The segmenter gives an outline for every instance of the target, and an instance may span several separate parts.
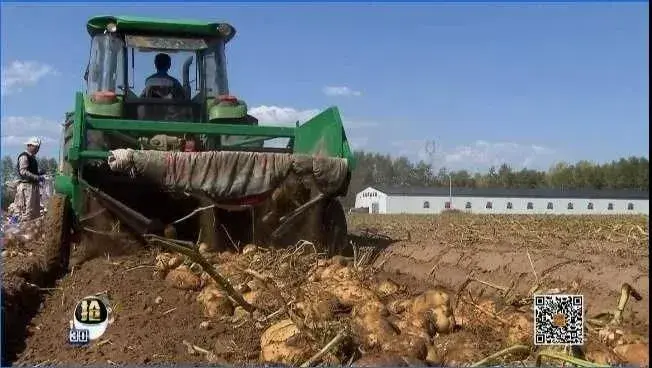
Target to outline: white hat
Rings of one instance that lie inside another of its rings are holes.
[[[37,137],[32,137],[26,141],[25,144],[26,145],[31,145],[35,146],[40,147],[41,143],[41,140]]]

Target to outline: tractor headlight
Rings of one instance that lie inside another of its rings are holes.
[[[229,25],[225,24],[220,24],[217,28],[218,31],[222,36],[227,37],[232,33],[232,29]]]
[[[113,33],[117,31],[117,25],[114,23],[109,23],[108,25],[107,23],[106,29],[108,32]]]

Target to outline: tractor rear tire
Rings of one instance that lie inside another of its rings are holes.
[[[66,272],[69,264],[70,254],[72,223],[73,220],[71,202],[67,196],[56,193],[49,198],[48,209],[44,220],[45,242],[45,251],[48,268],[57,273]]]
[[[324,242],[324,246],[327,250],[330,257],[337,255],[347,256],[351,256],[353,252],[352,248],[348,242],[347,222],[344,210],[341,204],[337,199],[332,198],[327,200],[323,207],[322,218],[322,231]]]

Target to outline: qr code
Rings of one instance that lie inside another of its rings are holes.
[[[584,345],[583,299],[583,295],[535,295],[534,300],[534,340],[535,345]]]

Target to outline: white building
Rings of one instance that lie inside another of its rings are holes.
[[[448,209],[452,209],[481,214],[550,214],[571,215],[603,214],[607,215],[640,214],[649,215],[649,192],[632,190],[574,190],[530,189],[474,188],[453,188],[449,193],[449,188],[377,187],[367,188],[356,194],[355,208],[367,208],[369,213],[394,214],[404,213],[409,214],[436,214]]]

